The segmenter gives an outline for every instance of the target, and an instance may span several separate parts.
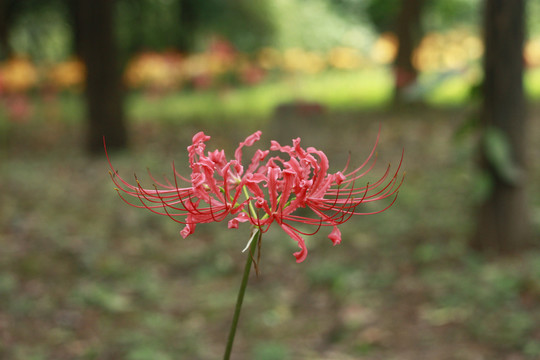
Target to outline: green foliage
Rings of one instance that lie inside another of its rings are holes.
[[[8,24],[10,28],[10,36],[9,43],[15,53],[24,55],[43,62],[53,62],[60,61],[70,56],[72,52],[72,44],[73,38],[67,16],[67,12],[61,1],[51,0],[43,1],[31,0],[29,1],[13,1],[9,4],[5,5],[8,12]],[[0,49],[0,58],[5,56],[5,49]]]
[[[274,32],[274,18],[267,0],[254,2],[246,0],[232,1],[209,0],[205,1],[181,0],[190,3],[192,13],[188,14],[191,22],[187,24],[182,24],[180,1],[125,0],[118,3],[118,23],[117,32],[125,54],[131,54],[136,51],[145,50],[163,50],[174,48],[182,43],[185,33],[193,33],[199,48],[204,46],[203,39],[215,33],[228,39],[240,50],[249,51],[267,44],[271,43]]]
[[[378,32],[381,33],[395,30],[394,27],[395,19],[398,13],[400,5],[403,2],[399,0],[371,0],[368,5],[366,10],[370,20]]]
[[[429,0],[425,2],[424,13],[422,20],[426,31],[439,31],[453,27],[460,24],[466,24],[473,27],[477,25],[481,16],[481,0]],[[378,33],[394,31],[395,19],[402,4],[406,4],[406,1],[398,0],[370,0],[366,9],[369,19]],[[349,2],[361,2],[359,1],[349,0]]]
[[[217,33],[230,39],[242,51],[252,51],[264,46],[291,47],[301,47],[306,49],[323,50],[338,45],[361,47],[375,39],[377,33],[392,30],[394,20],[401,2],[397,0],[292,0],[258,1],[242,0],[232,1],[210,0],[201,1],[193,0],[160,1],[144,0],[119,0],[116,9],[116,28],[123,59],[127,59],[134,51],[147,50],[165,50],[181,45],[187,36],[193,36],[200,50],[209,36]],[[7,5],[11,36],[10,43],[17,52],[29,55],[36,59],[48,61],[61,60],[71,55],[73,49],[72,20],[65,2],[58,0],[40,1],[36,0],[18,1],[10,0]],[[427,0],[423,22],[427,31],[443,31],[461,24],[476,29],[481,24],[482,4],[481,0]],[[533,35],[539,33],[537,18],[540,8],[537,2],[529,1],[527,11],[528,27]],[[190,5],[193,14],[189,14],[190,24],[182,23],[182,3]],[[5,56],[5,49],[0,49],[0,57]]]
[[[180,32],[182,28],[179,24],[180,20],[180,16],[179,1],[124,0],[117,2],[116,15],[116,28],[118,40],[122,50],[123,57],[127,57],[137,51],[146,50],[163,50],[174,48],[179,42],[182,35]]]
[[[536,1],[526,1],[526,12],[525,14],[526,18],[526,22],[531,36],[535,36],[540,34],[540,24],[537,20],[540,15],[540,2]]]
[[[526,73],[524,79],[525,88],[527,93],[531,99],[536,100],[540,100],[540,69],[529,69]]]
[[[482,16],[482,9],[483,1],[479,0],[426,0],[426,15],[424,18],[424,23],[427,31],[439,31],[460,25],[467,25],[471,27],[480,27]]]
[[[502,130],[494,127],[489,127],[484,130],[483,139],[483,147],[484,153],[491,166],[495,169],[498,175],[505,181],[510,184],[516,184],[521,180],[522,176],[521,170],[517,166],[513,160],[512,149],[507,137]]]
[[[327,0],[312,0],[308,1],[298,0],[275,0],[273,4],[276,26],[275,46],[283,49],[295,47],[311,50],[327,50],[338,45],[361,47],[373,39],[373,35],[370,31],[368,24],[361,21],[363,15],[343,17]]]
[[[229,39],[236,47],[242,51],[252,51],[261,47],[269,45],[274,42],[275,26],[276,18],[278,15],[274,13],[271,1],[265,0],[255,2],[250,0],[239,0],[231,2],[218,0],[205,1],[205,10],[201,15],[203,20],[209,23],[203,25],[206,30],[222,35]]]

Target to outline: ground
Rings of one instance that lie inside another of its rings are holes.
[[[470,113],[468,109],[440,110],[421,108],[340,114],[324,112],[302,114],[291,112],[266,120],[192,122],[159,124],[141,121],[131,127],[132,150],[111,155],[118,172],[129,179],[134,172],[148,185],[147,167],[157,176],[169,173],[172,160],[181,171],[187,169],[185,149],[194,133],[202,129],[213,137],[208,148],[224,148],[230,152],[251,130],[263,129],[262,148],[273,138],[285,143],[300,135],[304,146],[315,146],[328,154],[333,169],[339,170],[350,156],[351,164],[361,164],[381,131],[374,179],[391,163],[395,169],[404,150],[405,181],[395,205],[383,214],[354,218],[342,226],[343,242],[334,248],[323,230],[307,240],[309,255],[303,264],[294,263],[295,243],[277,228],[264,236],[259,277],[251,275],[233,354],[233,359],[436,360],[533,359],[540,357],[540,250],[536,248],[517,256],[496,258],[471,252],[466,243],[474,224],[474,205],[483,194],[475,167],[475,134],[459,132]],[[221,358],[246,255],[241,252],[249,236],[248,227],[228,231],[225,223],[199,225],[192,237],[180,238],[181,226],[165,218],[125,205],[115,192],[104,157],[89,158],[82,152],[83,126],[58,122],[13,124],[8,128],[1,148],[0,260],[0,357],[7,359],[126,359],[130,360],[209,359]],[[537,237],[539,233],[540,169],[535,160],[530,163],[530,201]],[[533,105],[530,112],[529,153],[531,160],[539,157],[540,109]]]

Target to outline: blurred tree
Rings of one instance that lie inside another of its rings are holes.
[[[487,0],[484,12],[484,39],[485,43],[483,97],[481,117],[484,133],[481,157],[481,167],[489,176],[492,191],[479,208],[477,230],[471,241],[472,247],[483,251],[494,251],[500,253],[514,252],[527,245],[531,234],[529,214],[526,206],[525,183],[525,143],[526,121],[523,82],[523,57],[525,0]]]
[[[83,50],[82,51],[81,27],[81,23],[79,5],[79,1],[68,0],[64,0],[69,15],[68,20],[70,26],[71,34],[71,54],[81,59]]]
[[[9,32],[8,15],[9,7],[8,9],[9,4],[7,0],[0,0],[0,59],[9,57],[11,52],[11,48],[9,42]]]
[[[418,75],[418,71],[413,62],[413,55],[423,36],[422,19],[422,13],[424,5],[424,0],[401,0],[398,14],[397,14],[395,27],[398,44],[397,54],[393,64],[394,76],[394,103],[399,104],[403,103],[404,91],[409,86],[416,82]]]
[[[390,32],[395,34],[398,45],[398,49],[394,63],[394,73],[395,77],[394,98],[395,105],[403,102],[404,91],[409,85],[414,84],[418,75],[418,71],[414,63],[414,54],[426,31],[441,31],[460,24],[476,24],[478,11],[479,0],[370,0],[364,11],[378,33]],[[360,0],[331,0],[341,4],[351,4],[364,2]]]
[[[394,104],[401,104],[404,100],[404,93],[407,87],[415,83],[418,75],[418,71],[413,61],[413,57],[415,50],[418,46],[424,34],[423,27],[423,13],[427,5],[424,0],[372,0],[369,4],[366,9],[369,18],[378,32],[390,32],[394,33],[397,40],[397,52],[393,63],[394,79]]]
[[[103,136],[105,136],[108,149],[123,148],[127,146],[127,137],[126,128],[124,123],[123,98],[121,82],[121,74],[118,67],[116,39],[114,35],[114,0],[76,0],[73,20],[79,30],[79,49],[86,66],[86,91],[88,130],[87,146],[90,153],[103,154]]]
[[[195,50],[196,44],[196,35],[198,26],[200,21],[197,9],[197,0],[179,0],[180,4],[179,9],[180,17],[180,37],[177,43],[180,51],[184,53],[191,53]]]

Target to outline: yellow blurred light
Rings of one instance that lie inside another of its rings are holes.
[[[73,59],[71,60],[65,61],[54,65],[49,69],[48,74],[48,78],[52,85],[59,88],[73,88],[78,87],[84,84],[85,80],[85,75],[86,71],[85,66],[83,62],[77,59]]]
[[[308,73],[312,74],[320,72],[324,70],[326,66],[326,62],[323,56],[314,52],[308,52],[303,50],[299,48],[292,48],[285,51],[283,58],[283,66],[287,71]]]
[[[181,64],[181,57],[176,54],[143,53],[132,60],[127,67],[124,75],[126,83],[130,86],[137,87],[141,87],[148,86],[158,88],[169,88],[178,85],[182,81]]]
[[[277,50],[272,48],[267,47],[260,50],[257,56],[257,61],[260,67],[267,70],[270,70],[278,68],[282,65],[282,61],[283,62],[281,53]]]
[[[465,67],[470,62],[478,59],[483,54],[483,47],[482,42],[477,36],[473,35],[466,29],[458,29],[443,33],[428,33],[421,41],[415,52],[413,62],[420,71],[434,71],[444,69],[456,69]]]
[[[305,59],[305,53],[302,49],[298,48],[292,48],[286,50],[283,55],[283,66],[286,70],[291,71],[301,71],[304,65]]]
[[[439,49],[444,48],[446,42],[442,34],[438,33],[427,33],[421,41],[420,46],[421,47],[433,49]]]
[[[184,74],[188,77],[194,77],[206,74],[209,72],[210,65],[209,64],[208,57],[203,54],[190,55],[192,56],[187,58],[183,64],[183,70]]]
[[[465,66],[467,62],[467,54],[463,47],[455,44],[451,44],[443,54],[443,63],[446,68],[457,69]]]
[[[28,59],[20,57],[16,57],[9,60],[0,66],[0,83],[4,89],[5,89],[9,92],[23,92],[37,85],[38,79],[38,74],[36,68]]]
[[[527,43],[526,43],[524,51],[524,55],[526,60],[527,65],[533,67],[540,66],[540,38],[539,38],[528,41]]]
[[[313,74],[321,72],[326,69],[326,61],[324,57],[319,54],[312,52],[308,52],[305,59],[306,61],[304,68],[303,67],[304,72],[310,73]]]
[[[371,56],[374,61],[380,64],[387,64],[391,63],[394,59],[397,53],[397,40],[394,34],[382,34],[373,46]]]
[[[463,46],[466,50],[470,59],[473,60],[480,58],[483,54],[484,49],[483,45],[482,40],[477,37],[478,36],[474,36],[470,35],[472,36],[467,36],[463,41]]]
[[[441,60],[438,52],[432,51],[428,48],[419,48],[415,53],[413,57],[413,63],[416,68],[421,71],[431,71],[435,70],[439,68],[441,64]]]
[[[347,70],[351,70],[360,68],[364,60],[358,50],[352,48],[344,47],[336,47],[331,50],[328,56],[328,61],[331,66],[340,69]]]

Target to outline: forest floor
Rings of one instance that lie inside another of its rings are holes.
[[[341,227],[343,242],[333,248],[325,229],[307,239],[309,254],[304,263],[295,263],[296,243],[278,229],[270,230],[263,239],[259,276],[251,275],[232,358],[243,360],[329,359],[404,360],[520,360],[540,358],[540,246],[514,256],[496,257],[474,253],[466,246],[475,224],[475,206],[487,190],[475,166],[476,140],[474,132],[461,132],[469,110],[438,110],[419,107],[397,111],[340,114],[319,112],[312,114],[289,112],[264,121],[190,123],[176,124],[137,123],[131,127],[131,150],[110,155],[117,171],[128,179],[135,172],[143,184],[152,186],[145,169],[149,168],[156,177],[170,173],[173,159],[179,171],[188,174],[186,148],[195,132],[202,130],[212,136],[207,149],[224,148],[231,155],[238,143],[258,127],[264,132],[259,146],[267,148],[271,138],[286,144],[299,135],[304,146],[313,146],[326,152],[333,170],[341,170],[350,155],[352,165],[360,165],[368,155],[380,130],[378,157],[372,180],[384,172],[389,162],[395,170],[404,149],[403,169],[407,172],[396,204],[383,214],[353,218]],[[241,252],[248,239],[249,227],[228,230],[226,223],[202,224],[187,240],[180,237],[181,224],[122,203],[110,179],[105,157],[88,158],[82,150],[83,130],[79,125],[58,123],[15,124],[3,135],[0,154],[0,358],[12,360],[113,359],[141,360],[220,359],[223,351],[246,254]],[[540,162],[540,107],[532,106],[529,114],[530,202],[535,237],[540,238]]]

